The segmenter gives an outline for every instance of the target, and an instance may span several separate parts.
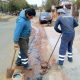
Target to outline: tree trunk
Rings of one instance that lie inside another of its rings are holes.
[[[78,22],[79,13],[78,8],[76,4],[73,4],[72,7],[72,16],[74,16]]]

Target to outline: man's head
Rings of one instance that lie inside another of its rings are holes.
[[[35,17],[36,13],[35,9],[31,8],[29,8],[25,10],[25,16],[29,18],[30,19],[32,19],[34,15]]]
[[[62,14],[66,14],[65,10],[63,9],[58,9],[57,11],[58,15]]]

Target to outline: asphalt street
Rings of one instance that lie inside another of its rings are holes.
[[[13,38],[12,34],[13,36],[13,32],[15,25],[15,19],[11,19],[6,21],[1,21],[0,24],[0,80],[2,80],[3,77],[4,78],[3,74],[5,74],[6,69],[10,67],[11,60],[13,55],[14,50],[13,49]],[[3,80],[4,80],[5,79],[3,79]]]

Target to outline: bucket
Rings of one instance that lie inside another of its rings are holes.
[[[14,75],[13,73],[12,80],[23,80],[23,74],[19,73],[15,73]]]

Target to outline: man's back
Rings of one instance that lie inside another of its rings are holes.
[[[59,25],[60,23],[61,28],[61,32],[64,33],[74,33],[74,27],[76,27],[78,25],[75,19],[71,16],[64,15],[60,15],[57,20],[55,26],[56,28],[58,24]]]

